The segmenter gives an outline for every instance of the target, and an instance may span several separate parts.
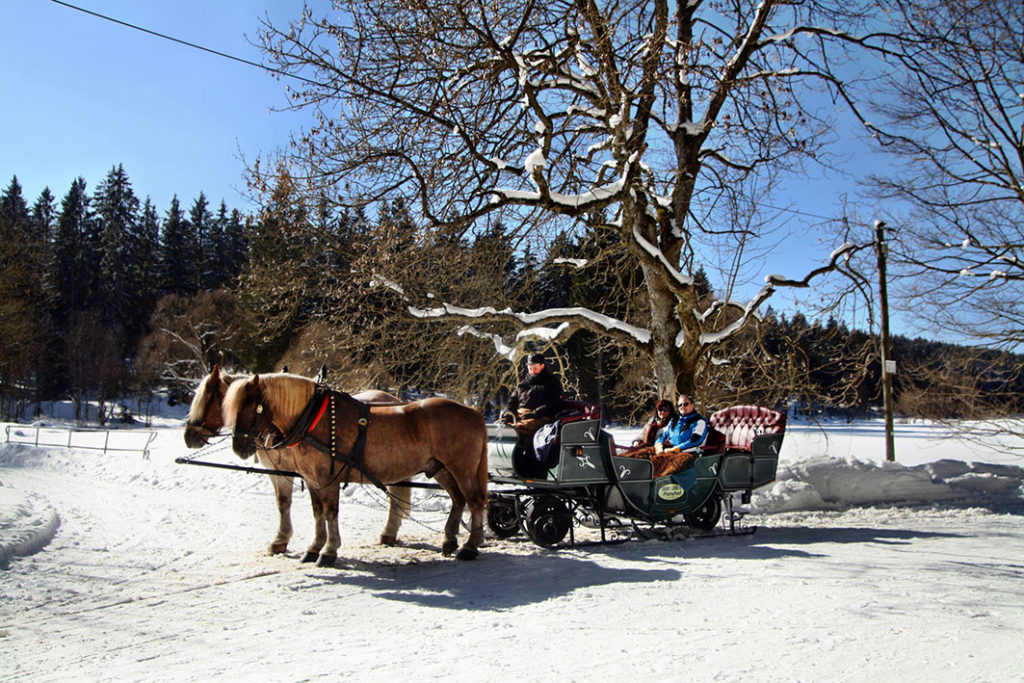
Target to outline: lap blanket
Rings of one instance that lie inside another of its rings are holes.
[[[619,454],[626,457],[632,457],[649,459],[652,463],[653,477],[656,478],[680,471],[691,466],[696,458],[696,454],[691,451],[685,451],[675,448],[658,453],[653,446],[650,446]]]

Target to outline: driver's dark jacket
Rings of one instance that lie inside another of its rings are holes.
[[[514,413],[519,409],[527,409],[534,413],[536,417],[551,417],[560,411],[563,401],[563,393],[560,378],[545,367],[539,373],[530,375],[516,387],[509,398],[508,409]]]

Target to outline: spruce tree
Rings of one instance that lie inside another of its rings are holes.
[[[93,217],[84,179],[80,177],[75,180],[62,201],[55,232],[51,275],[54,319],[62,333],[67,330],[74,313],[85,309],[98,275],[93,267],[98,261],[91,238]]]
[[[171,201],[171,206],[164,221],[160,252],[160,271],[163,294],[175,294],[188,295],[195,292],[194,281],[191,274],[195,262],[192,258],[194,241],[191,234],[190,227],[183,214],[176,194]]]
[[[200,192],[189,211],[188,223],[192,242],[191,246],[191,293],[205,290],[208,284],[216,247],[211,240],[211,232],[213,217],[208,207],[208,201],[204,193]]]
[[[30,216],[18,179],[14,177],[0,199],[0,412],[4,419],[12,419],[21,401],[27,398],[26,388],[29,384],[39,350],[34,301],[39,298],[38,271],[33,266],[33,246],[30,239],[31,231]]]
[[[140,307],[141,299],[140,284],[137,280],[138,270],[137,261],[141,256],[142,247],[138,239],[138,220],[139,204],[122,164],[112,169],[98,187],[93,200],[97,218],[101,245],[99,296],[102,304],[99,308],[103,322],[120,338],[120,352],[127,354],[134,345],[135,338],[145,324],[139,315],[145,313]]]
[[[231,213],[224,230],[224,236],[226,252],[226,270],[227,278],[226,283],[234,284],[248,264],[249,256],[248,244],[245,225],[242,214],[235,208]]]

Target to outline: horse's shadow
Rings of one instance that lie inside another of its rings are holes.
[[[517,544],[530,543],[524,537],[490,543],[476,562],[460,562],[442,557],[407,564],[340,557],[334,570],[310,576],[314,584],[357,587],[381,598],[446,609],[501,610],[540,602],[596,586],[678,580],[684,577],[686,562],[711,558],[733,560],[817,559],[828,555],[827,544],[842,543],[910,544],[916,539],[957,537],[961,534],[894,528],[844,527],[791,527],[764,528],[752,535],[671,542],[628,542],[620,544],[578,546],[570,552],[541,551],[525,554],[511,551]],[[630,563],[659,562],[659,566],[607,566],[609,558]]]
[[[461,610],[501,610],[541,602],[582,588],[611,584],[677,580],[683,573],[675,568],[610,568],[588,558],[554,552],[537,555],[511,554],[492,548],[475,561],[467,562],[441,558],[412,564],[398,565],[339,558],[334,572],[318,574],[315,578],[324,585],[357,587],[381,598],[433,607]]]

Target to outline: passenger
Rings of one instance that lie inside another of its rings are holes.
[[[679,414],[675,416],[665,430],[662,437],[652,446],[622,453],[625,456],[651,459],[654,478],[680,471],[691,465],[696,456],[694,450],[703,444],[708,434],[708,421],[696,411],[693,399],[687,395],[681,395],[678,402]]]
[[[543,477],[547,470],[542,463],[537,462],[532,442],[533,434],[544,425],[552,423],[556,414],[563,409],[563,392],[560,378],[548,369],[545,356],[536,352],[528,357],[528,374],[525,380],[519,384],[509,397],[508,410],[513,416],[510,421],[507,417],[506,422],[512,422],[519,436],[517,445],[513,453],[513,466],[520,475],[526,477]]]
[[[653,446],[659,437],[663,437],[664,431],[676,415],[676,412],[670,400],[666,399],[661,399],[656,403],[654,415],[644,428],[641,436],[633,441],[633,446],[638,448],[641,447]]]

